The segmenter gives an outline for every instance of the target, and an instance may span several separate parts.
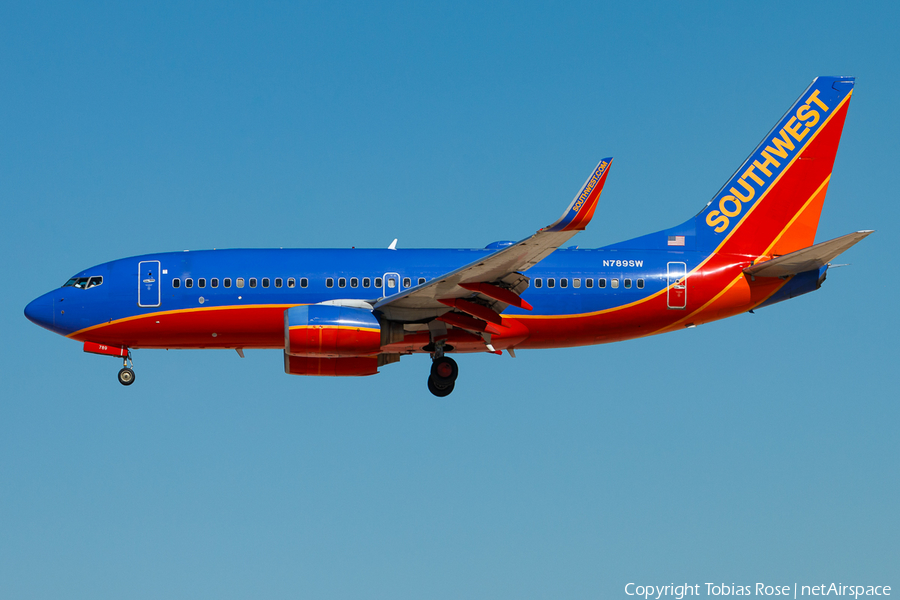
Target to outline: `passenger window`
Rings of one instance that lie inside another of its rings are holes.
[[[270,279],[268,278],[263,278],[262,281],[262,287],[264,288],[268,288],[270,285]]]
[[[567,288],[568,286],[568,279],[566,278],[561,278],[560,281],[560,287],[563,288]]]
[[[198,281],[198,288],[205,288],[206,284],[206,282],[205,278],[199,278]]]
[[[292,288],[295,287],[295,279],[293,278],[289,278],[287,282],[287,286],[288,288]],[[301,282],[302,284],[302,279]]]
[[[643,280],[642,278],[637,280],[637,288],[639,289],[643,289],[644,287],[644,278]]]
[[[281,278],[276,278],[274,283],[276,288],[281,288],[283,285],[283,279]]]
[[[375,280],[374,287],[378,288],[382,288],[383,286],[383,282],[382,278],[376,276]]]
[[[255,288],[257,285],[257,279],[255,278],[250,278],[249,281],[249,287],[251,288]]]
[[[192,288],[193,286],[193,282],[192,278],[186,278],[185,281],[185,287],[188,288]]]
[[[411,286],[411,279],[409,278],[403,278],[403,287],[406,288],[410,288]]]
[[[392,289],[396,287],[396,280],[393,278],[389,278],[387,282],[387,286]]]
[[[573,281],[573,287],[576,288],[580,288],[581,286],[581,279],[579,278],[574,278]]]
[[[585,284],[586,288],[592,288],[593,286],[593,279],[591,278],[586,278],[585,280]]]
[[[629,289],[632,287],[632,280],[629,278],[625,278],[624,281],[624,288]]]
[[[350,287],[353,288],[357,288],[359,284],[359,279],[355,277],[354,277],[350,279]]]
[[[172,287],[175,288],[179,288],[181,283],[180,279],[178,278],[174,278],[172,281]]]
[[[542,286],[542,279],[540,278],[535,278],[534,281],[534,287],[537,288],[541,288]]]
[[[418,285],[421,285],[425,283],[426,282],[426,278],[422,277],[419,277],[418,280]]]
[[[618,288],[619,286],[619,282],[618,278],[612,278],[611,281],[611,287],[614,288]]]
[[[219,284],[219,279],[217,278],[212,278],[210,283],[212,288],[217,288]]]
[[[231,278],[226,278],[223,280],[223,284],[225,288],[230,288],[232,284],[232,282]]]
[[[362,281],[363,288],[369,288],[371,283],[371,281],[369,277],[364,277]]]
[[[301,278],[300,280],[300,284],[301,288],[307,288],[308,286],[308,279],[306,278]],[[293,287],[293,285],[290,286]]]
[[[347,284],[346,278],[342,277],[338,279],[338,285],[341,289],[342,288],[346,287],[346,282]]]
[[[547,287],[550,288],[554,288],[555,286],[555,278],[548,278],[547,281]]]
[[[334,285],[334,279],[330,277],[326,279],[326,287],[328,288],[332,288]]]
[[[244,286],[244,278],[237,278],[236,281],[236,287],[239,288],[243,288]]]
[[[102,277],[98,276],[94,276],[89,279],[87,286],[88,289],[94,287],[98,286],[102,284]]]
[[[607,283],[605,278],[598,278],[597,283],[599,288],[605,288]]]

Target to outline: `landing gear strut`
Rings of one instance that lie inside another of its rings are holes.
[[[123,361],[123,368],[118,373],[118,380],[122,385],[127,386],[131,385],[135,379],[135,374],[133,368],[133,361],[129,350]]]
[[[433,361],[428,381],[428,388],[431,393],[438,397],[446,397],[453,391],[459,371],[457,363],[452,358],[448,357],[443,354],[444,346],[442,342],[438,342],[435,346],[435,350],[432,355]]]

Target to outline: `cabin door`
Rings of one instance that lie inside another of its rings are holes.
[[[160,261],[143,261],[139,262],[138,285],[138,306],[143,307],[156,307],[160,306],[161,291],[160,280]]]
[[[385,273],[383,277],[383,296],[386,297],[397,294],[400,290],[400,282],[401,282],[399,274],[395,273]]]
[[[686,263],[682,262],[669,262],[667,266],[667,304],[669,309],[685,309],[686,305],[686,282],[687,278]]]

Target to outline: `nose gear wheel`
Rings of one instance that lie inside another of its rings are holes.
[[[125,386],[129,386],[134,382],[135,378],[134,371],[130,368],[125,367],[120,370],[118,374],[118,379],[121,384]]]
[[[135,374],[133,368],[133,362],[130,349],[123,360],[123,368],[118,373],[118,382],[124,386],[128,386],[134,383],[135,379]]]

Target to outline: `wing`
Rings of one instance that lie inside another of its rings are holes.
[[[429,319],[451,313],[441,320],[463,328],[478,331],[491,331],[493,324],[500,324],[499,313],[510,305],[531,309],[519,296],[528,286],[529,280],[523,273],[546,257],[577,233],[585,228],[592,218],[613,158],[604,158],[597,166],[561,217],[551,225],[516,243],[425,283],[377,302],[373,308],[392,320],[409,322]]]
[[[820,268],[873,232],[868,230],[852,233],[780,256],[748,267],[743,270],[747,274],[759,277],[784,277]]]

